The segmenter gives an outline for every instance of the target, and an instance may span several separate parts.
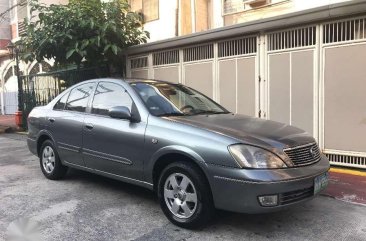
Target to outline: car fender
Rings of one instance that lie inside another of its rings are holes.
[[[175,145],[169,145],[171,146],[166,146],[161,148],[154,153],[151,157],[150,160],[146,166],[145,173],[146,181],[153,183],[153,170],[156,163],[162,156],[169,154],[180,154],[185,156],[195,162],[196,164],[200,166],[204,173],[206,174],[206,168],[205,168],[207,165],[203,158],[196,152],[193,150],[185,146]],[[173,159],[172,162],[174,161]]]

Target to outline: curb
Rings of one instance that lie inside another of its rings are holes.
[[[360,170],[351,169],[341,168],[331,167],[330,170],[330,172],[337,173],[352,175],[366,177],[366,171]]]

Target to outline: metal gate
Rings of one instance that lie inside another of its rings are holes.
[[[297,126],[305,130],[310,134],[317,138],[318,134],[316,122],[317,120],[317,101],[316,97],[317,87],[317,80],[316,76],[318,64],[316,48],[317,36],[317,26],[308,26],[300,28],[290,29],[269,33],[266,36],[266,47],[265,68],[267,81],[264,85],[266,101],[267,118],[281,122]]]
[[[324,147],[324,152],[327,153],[332,164],[366,168],[366,142],[365,138],[366,128],[366,101],[365,101],[366,89],[366,17],[361,17],[330,22],[322,25],[321,38],[321,47],[322,53],[320,57],[322,61],[321,82],[321,99],[323,108],[321,108],[321,127],[324,131],[321,136],[321,141]]]
[[[18,108],[18,93],[16,92],[4,92],[3,95],[3,99],[4,103],[0,103],[0,106],[4,104],[4,114],[9,115],[15,114]]]
[[[250,36],[218,42],[218,59],[217,63],[218,79],[218,99],[221,104],[226,107],[232,112],[254,116],[257,116],[259,108],[259,91],[258,78],[259,74],[258,57],[257,36]]]

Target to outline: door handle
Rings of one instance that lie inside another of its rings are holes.
[[[94,126],[90,123],[86,124],[85,123],[85,127],[89,130],[93,129]]]
[[[53,118],[48,118],[49,122],[53,123],[54,121],[55,123],[55,119]]]

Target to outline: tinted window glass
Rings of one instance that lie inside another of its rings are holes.
[[[87,83],[89,84],[84,84],[79,86],[75,88],[71,91],[66,105],[66,109],[68,110],[81,112],[85,112],[85,110],[87,105],[88,99],[90,95],[94,85],[94,83]]]
[[[93,101],[92,108],[92,113],[97,114],[103,115],[107,115],[110,108],[118,106],[123,106],[127,107],[131,111],[132,104],[132,100],[129,95],[123,87],[117,84],[105,82],[100,82],[96,90]]]
[[[159,116],[184,115],[214,114],[222,114],[229,113],[228,111],[212,100],[196,91],[186,86],[161,82],[134,82],[130,84],[136,91],[139,94],[152,115]]]
[[[66,107],[65,106],[69,93],[66,93],[66,95],[65,93],[55,105],[54,108],[56,110],[62,110]]]

